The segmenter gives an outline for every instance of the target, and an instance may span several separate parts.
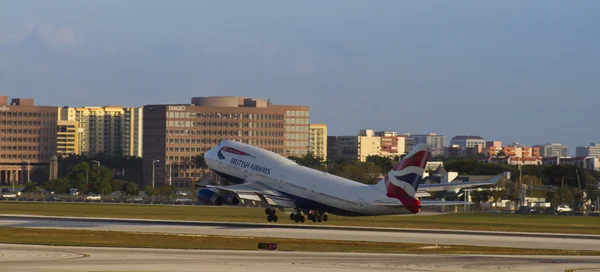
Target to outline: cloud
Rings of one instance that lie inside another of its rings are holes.
[[[73,30],[69,27],[61,27],[46,23],[40,22],[31,22],[24,24],[20,27],[12,29],[5,29],[0,32],[0,45],[11,46],[25,46],[48,47],[67,47],[76,46],[80,44]]]
[[[21,42],[22,46],[24,44],[33,43],[39,45],[51,46],[55,47],[68,46],[75,46],[80,45],[72,29],[68,27],[57,27],[49,24],[41,23],[36,23],[31,26],[30,30]]]

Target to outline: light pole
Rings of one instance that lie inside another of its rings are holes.
[[[29,160],[25,160],[26,163],[27,161],[27,172],[28,170],[27,183],[31,182],[30,181],[30,169],[31,171],[30,166],[30,162]]]
[[[158,160],[153,160],[152,165],[152,188],[156,187],[155,186],[155,163],[160,161]]]
[[[97,164],[97,175],[99,175],[99,171],[101,163],[99,161],[95,160],[92,161]]]
[[[168,172],[169,170],[169,177],[168,182],[169,180],[169,185],[172,186],[172,162],[169,162],[167,163],[169,167]]]

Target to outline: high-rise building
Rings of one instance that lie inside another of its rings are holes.
[[[405,149],[407,153],[417,144],[422,143],[429,145],[431,148],[431,156],[438,156],[443,154],[445,149],[445,136],[436,134],[437,133],[419,134],[421,135],[415,134],[416,135],[405,133],[406,139],[406,147]]]
[[[22,184],[31,179],[31,174],[37,167],[48,167],[51,157],[56,154],[57,138],[57,114],[58,108],[50,106],[35,106],[33,99],[28,99],[18,98],[12,99],[10,104],[8,96],[0,96],[0,184],[6,185],[11,184]]]
[[[546,143],[548,144],[540,145],[536,145],[533,147],[539,147],[540,151],[540,156],[543,157],[568,157],[568,147],[569,146],[558,143]]]
[[[253,145],[266,149],[284,156],[302,156],[308,152],[309,144],[309,110],[308,106],[274,105],[268,100],[230,96],[214,96],[212,97],[193,97],[190,104],[152,105],[144,105],[143,122],[143,172],[145,185],[152,185],[153,175],[155,187],[168,184],[178,187],[190,186],[201,177],[200,169],[195,166],[194,157],[202,154],[218,144],[222,140],[234,140]]]
[[[600,158],[600,144],[592,143],[588,146],[577,146],[576,149],[576,157],[587,157]]]
[[[327,138],[328,134],[327,129],[327,124],[309,124],[309,150],[315,157],[319,158],[323,161],[327,161]]]
[[[78,122],[73,120],[74,121],[69,121],[59,120],[57,123],[57,154],[62,156],[73,155],[79,154],[78,145],[78,135],[77,131],[78,127]]]
[[[75,121],[78,123],[77,130],[77,136],[78,140],[77,149],[80,154],[87,154],[106,153],[140,157],[142,156],[142,108],[128,108],[117,106],[106,106],[104,107],[64,107],[58,110],[60,114],[59,121]]]

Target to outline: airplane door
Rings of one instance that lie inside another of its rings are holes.
[[[280,189],[283,189],[283,187],[285,176],[281,175],[278,183]]]

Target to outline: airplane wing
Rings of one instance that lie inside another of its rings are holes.
[[[476,187],[477,186],[488,186],[495,185],[504,177],[509,174],[504,174],[498,175],[489,180],[485,181],[467,182],[453,182],[437,184],[420,184],[418,188],[417,193],[444,191],[456,189]]]
[[[217,189],[217,193],[223,192],[230,194],[236,194],[239,198],[243,200],[260,201],[270,206],[282,208],[296,208],[295,202],[290,198],[283,194],[257,181],[250,181],[239,185],[225,186],[206,185],[202,187]]]

